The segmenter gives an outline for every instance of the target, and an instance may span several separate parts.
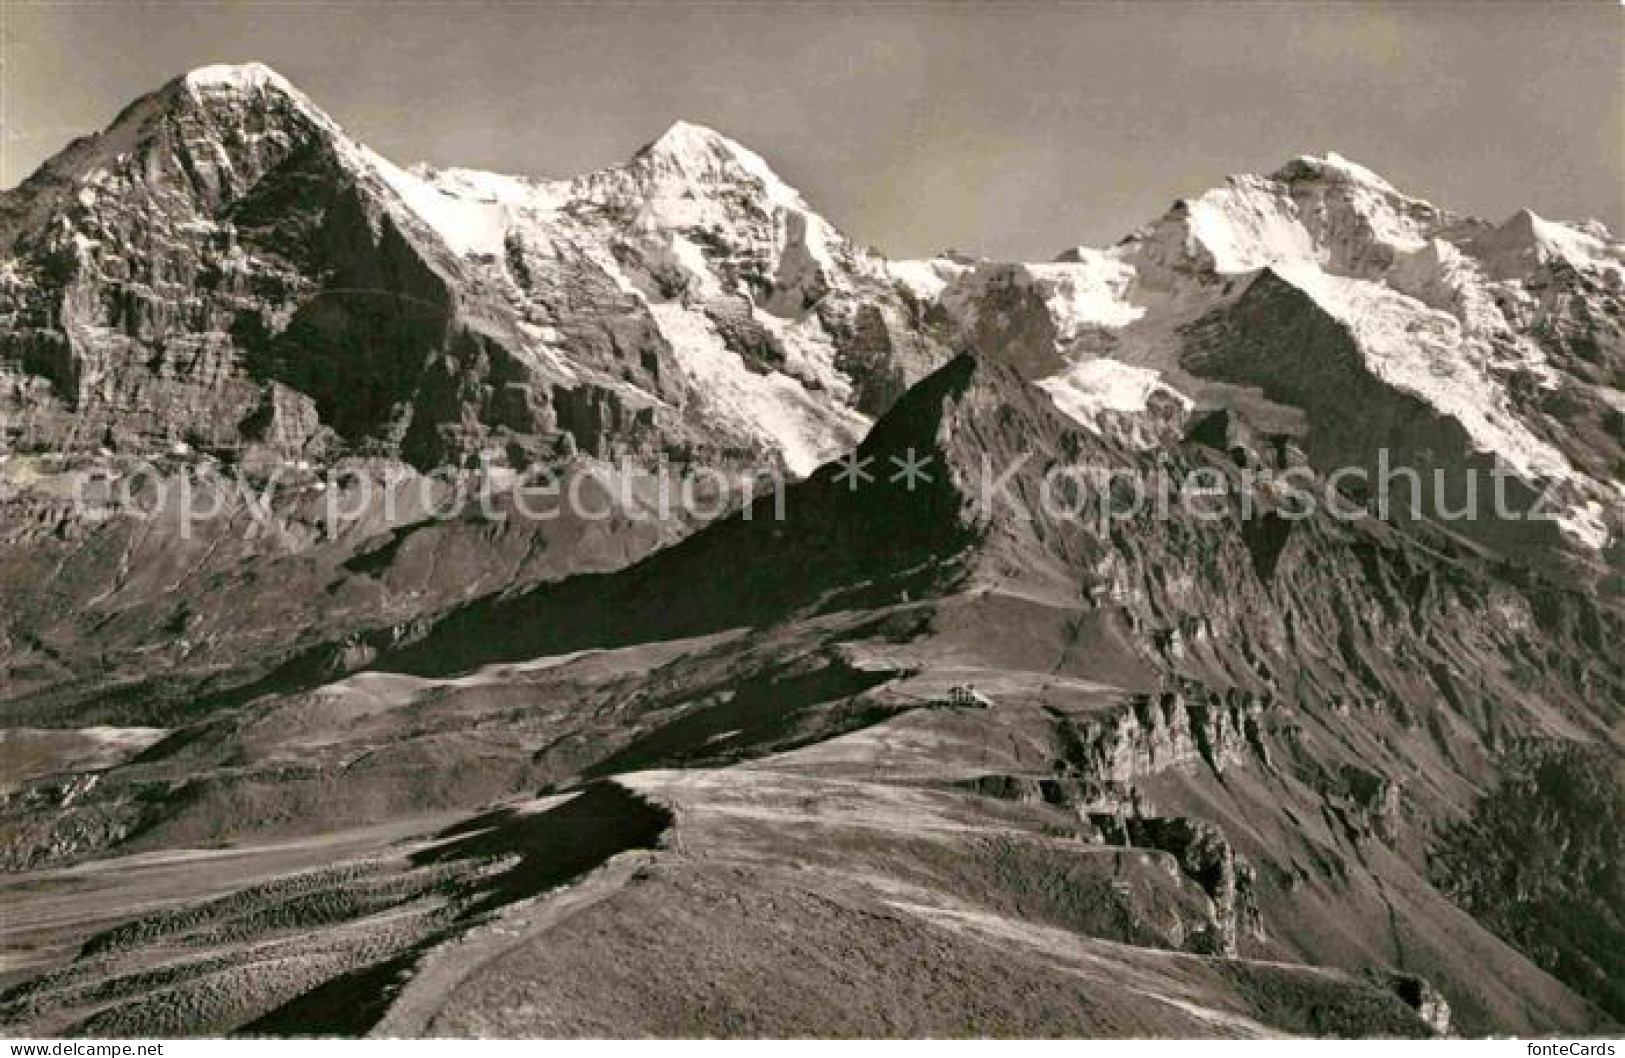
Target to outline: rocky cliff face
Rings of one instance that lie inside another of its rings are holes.
[[[806,784],[843,777],[826,810],[883,830],[915,817],[897,800],[938,786],[956,791],[955,819],[1019,821],[1062,845],[1042,853],[1001,846],[991,860],[990,905],[1078,931],[1248,965],[1247,958],[1328,963],[1367,973],[1420,1014],[1470,1033],[1534,1024],[1594,1025],[1587,1007],[1455,909],[1427,881],[1426,851],[1449,821],[1467,815],[1506,747],[1530,734],[1609,746],[1625,700],[1625,675],[1601,646],[1625,631],[1618,610],[1565,586],[1501,566],[1441,533],[1425,540],[1372,519],[1302,518],[1261,545],[1238,503],[1246,485],[1229,451],[1191,440],[1155,452],[1081,428],[1013,370],[962,356],[911,389],[869,434],[857,455],[884,466],[908,453],[926,461],[930,481],[849,483],[833,465],[789,491],[782,521],[763,508],[722,520],[620,572],[572,578],[334,643],[194,720],[88,785],[44,776],[8,797],[0,816],[13,864],[86,857],[108,842],[129,849],[288,832],[315,798],[391,815],[474,806],[498,797],[620,775],[686,805],[689,850],[740,840],[740,808],[718,808],[699,787],[747,791],[758,767],[784,785],[747,795],[764,819],[807,801]],[[1218,517],[1127,515],[1103,523],[1044,501],[1051,470],[1079,467],[1190,476],[1202,467],[1235,475],[1234,505]],[[943,871],[900,837],[908,851],[866,853],[904,889]],[[995,498],[983,488],[983,456],[1016,468]],[[797,854],[848,865],[841,841]],[[1054,856],[1066,865],[1066,883],[1044,881]],[[477,783],[464,774],[471,753],[482,760]]]

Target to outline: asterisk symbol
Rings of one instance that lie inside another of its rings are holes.
[[[838,461],[840,468],[834,475],[833,480],[838,483],[846,483],[850,491],[856,491],[860,485],[873,480],[873,475],[867,468],[874,458],[870,456],[860,456],[856,450],[847,453]]]
[[[891,456],[891,462],[899,469],[889,478],[893,482],[903,481],[907,489],[912,492],[918,483],[930,483],[933,478],[923,469],[931,464],[931,456],[917,457],[914,447],[907,448],[906,457]]]

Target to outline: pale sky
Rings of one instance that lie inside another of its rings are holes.
[[[265,61],[291,79],[358,138],[392,158],[545,176],[566,176],[622,160],[679,117],[713,127],[753,148],[845,232],[899,258],[951,247],[999,258],[1047,259],[1070,244],[1106,245],[1229,173],[1270,171],[1296,155],[1337,150],[1434,203],[1499,221],[1522,205],[1558,220],[1602,219],[1617,235],[1625,226],[1625,7],[1618,3],[1142,3],[1138,4],[714,3],[39,3],[5,0],[3,186],[12,186],[73,137],[103,127],[124,104],[188,69],[216,62]]]

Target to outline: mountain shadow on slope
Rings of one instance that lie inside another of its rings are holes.
[[[785,488],[782,520],[776,517],[774,496],[762,496],[742,511],[622,572],[577,577],[512,598],[474,603],[439,623],[415,642],[381,658],[377,667],[420,675],[445,675],[492,663],[689,636],[780,621],[801,610],[868,607],[945,589],[963,573],[956,561],[980,534],[949,471],[943,426],[978,374],[997,373],[999,383],[1020,384],[1006,372],[962,355],[911,389],[856,450],[874,480],[860,482],[843,474],[843,463],[827,464],[806,481]],[[911,454],[924,461],[931,478],[910,489],[885,479],[896,470],[891,458]]]

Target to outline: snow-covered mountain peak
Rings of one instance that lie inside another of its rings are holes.
[[[1184,396],[1217,399],[1212,382],[1255,384],[1322,421],[1342,414],[1312,390],[1273,384],[1280,368],[1307,375],[1330,369],[1339,341],[1355,351],[1358,370],[1395,410],[1420,405],[1459,436],[1457,458],[1493,457],[1528,481],[1551,483],[1563,496],[1553,504],[1559,526],[1586,549],[1604,546],[1618,521],[1618,425],[1625,408],[1617,399],[1620,293],[1625,290],[1625,249],[1600,226],[1555,223],[1525,210],[1498,227],[1410,196],[1370,169],[1333,152],[1299,157],[1266,175],[1242,174],[1174,204],[1164,215],[1107,250],[1072,247],[1047,266],[982,262],[958,268],[943,260],[892,263],[891,272],[915,297],[940,305],[964,344],[1016,364],[1042,380],[1064,410],[1089,427],[1102,415],[1148,407],[1157,386],[1188,387]],[[1247,315],[1265,303],[1288,316],[1301,313],[1304,327],[1283,363],[1250,375],[1260,361],[1250,337],[1237,340],[1235,359],[1222,370],[1192,351],[1194,328],[1269,331],[1276,319]],[[1435,452],[1426,428],[1405,426],[1387,438],[1389,446]],[[1317,339],[1311,319],[1336,322]],[[1357,430],[1347,441],[1351,452],[1363,441]],[[1373,410],[1374,422],[1401,412]]]
[[[1271,175],[1273,179],[1286,183],[1317,179],[1335,183],[1356,183],[1394,195],[1403,195],[1388,180],[1371,169],[1333,151],[1328,151],[1324,156],[1304,155],[1294,159]]]
[[[750,153],[746,148],[713,128],[678,118],[653,142],[645,149],[651,152],[673,155],[687,154],[696,156],[714,154]]]
[[[754,182],[772,205],[806,208],[800,194],[784,182],[758,154],[709,127],[678,120],[656,140],[637,153],[631,165],[652,176],[694,184],[737,183],[742,176]]]
[[[1538,270],[1558,261],[1616,288],[1625,288],[1625,248],[1595,220],[1584,224],[1557,223],[1523,208],[1499,226],[1446,210],[1399,190],[1381,175],[1332,151],[1323,156],[1300,156],[1266,176],[1247,174],[1229,176],[1224,184],[1179,202],[1162,218],[1130,237],[1122,251],[1142,265],[1170,266],[1177,272],[1246,273],[1273,266],[1313,266],[1335,275],[1375,281],[1414,280],[1417,266],[1462,252],[1490,278],[1527,280]]]
[[[230,277],[274,270],[287,302],[260,306],[277,323],[322,279],[333,241],[307,241],[318,222],[356,225],[358,253],[393,227],[454,304],[533,374],[525,419],[495,397],[455,421],[480,423],[427,452],[467,450],[530,420],[532,441],[564,422],[589,453],[655,437],[731,451],[775,452],[800,472],[835,454],[952,348],[975,349],[1037,378],[1085,426],[1146,411],[1175,413],[1216,385],[1258,384],[1247,356],[1204,375],[1188,366],[1191,328],[1275,326],[1244,315],[1264,302],[1324,339],[1295,350],[1291,371],[1313,374],[1346,344],[1355,370],[1395,409],[1423,403],[1433,419],[1458,424],[1461,450],[1494,455],[1528,479],[1563,482],[1568,511],[1617,501],[1608,481],[1625,458],[1618,432],[1625,249],[1600,226],[1561,225],[1524,210],[1499,226],[1442,211],[1340,154],[1304,155],[1265,175],[1239,175],[1188,199],[1110,249],[1071,248],[1047,264],[988,261],[948,252],[930,260],[889,262],[845,238],[754,152],[711,128],[680,120],[624,163],[567,180],[541,180],[464,169],[398,165],[353,139],[271,67],[253,63],[201,67],[130,105],[105,132],[76,142],[0,202],[0,248],[18,259],[2,263],[41,304],[61,296],[61,263],[84,288],[134,289],[123,277],[150,273],[135,312],[86,309],[80,332],[61,338],[73,367],[59,387],[75,397],[131,359],[124,346],[178,339],[227,349],[239,287],[222,286],[218,320],[197,334],[169,293],[175,278],[143,254],[159,237]],[[618,412],[585,411],[574,391],[550,396],[553,385],[613,392]],[[1336,419],[1312,391],[1280,400]],[[1578,528],[1589,544],[1610,535],[1594,517]],[[317,409],[349,398],[314,387]],[[1394,443],[1431,443],[1420,426]]]
[[[202,90],[229,90],[243,92],[270,88],[294,96],[303,98],[303,94],[287,79],[270,67],[259,61],[239,64],[215,64],[197,68],[184,75],[183,81],[190,88]]]
[[[1229,176],[1225,184],[1179,202],[1168,214],[1132,239],[1153,262],[1226,274],[1244,273],[1283,263],[1311,263],[1341,274],[1366,275],[1382,271],[1403,255],[1420,251],[1434,235],[1457,220],[1424,200],[1409,197],[1372,171],[1333,152],[1323,157],[1300,156],[1267,176],[1247,174]]]
[[[1526,208],[1518,211],[1492,232],[1478,240],[1476,248],[1494,275],[1524,277],[1532,269],[1560,261],[1583,273],[1592,274],[1616,289],[1625,288],[1625,246],[1611,236],[1606,227],[1595,221],[1580,225],[1551,221]]]

